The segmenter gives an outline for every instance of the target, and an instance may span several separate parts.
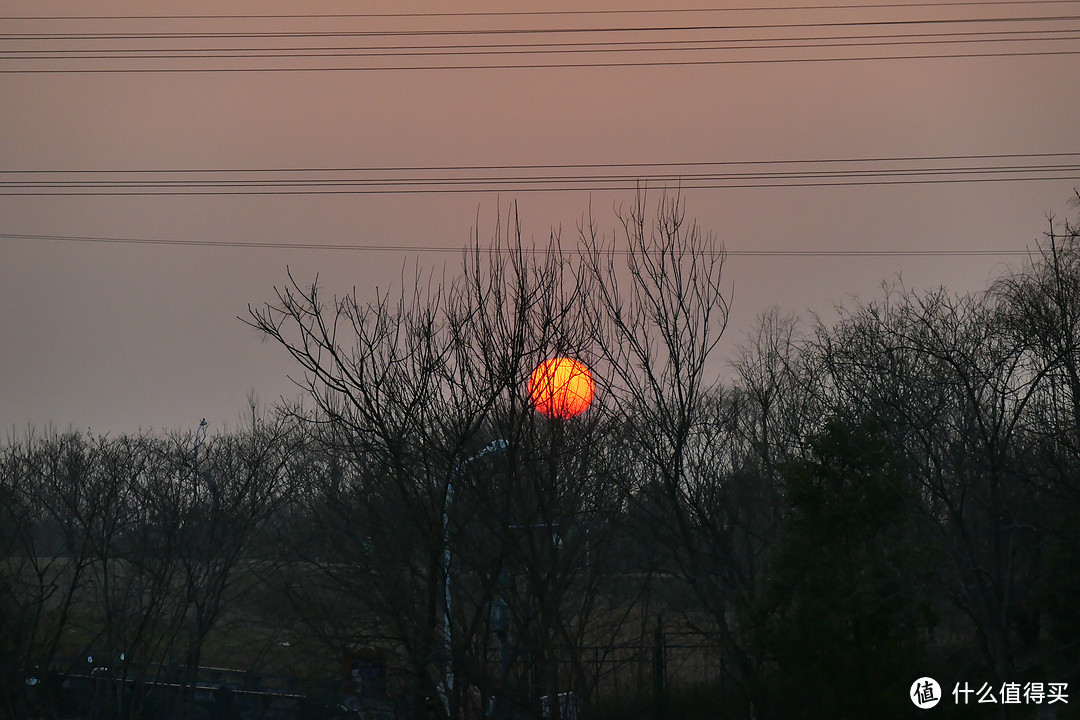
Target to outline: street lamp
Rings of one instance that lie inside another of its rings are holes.
[[[566,358],[554,358],[543,363],[532,372],[529,381],[529,400],[538,411],[553,418],[566,419],[579,415],[587,409],[593,399],[595,387],[590,371],[582,362]],[[445,665],[443,686],[444,698],[444,707],[449,718],[454,679],[452,649],[451,611],[452,607],[450,566],[451,562],[451,552],[449,538],[449,510],[453,492],[453,482],[461,469],[480,457],[504,450],[509,444],[501,438],[494,441],[477,453],[455,465],[449,477],[444,498],[443,510],[444,640]]]
[[[494,441],[474,455],[458,463],[452,470],[448,481],[443,504],[443,538],[444,546],[443,563],[444,585],[444,641],[445,663],[444,686],[444,705],[449,718],[451,694],[453,690],[454,676],[452,660],[451,597],[451,577],[450,573],[451,553],[449,538],[449,510],[453,492],[454,479],[461,469],[480,457],[504,450],[509,444],[501,438]]]
[[[194,437],[193,470],[192,489],[194,500],[198,502],[199,486],[198,456],[200,437],[200,432],[205,439],[207,422],[204,417],[199,424]]]
[[[208,424],[204,417],[200,422],[195,433],[194,444],[194,459],[193,461],[196,473],[197,475],[198,467],[198,449],[201,432],[205,438],[206,429]]]

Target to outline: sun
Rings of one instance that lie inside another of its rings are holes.
[[[541,363],[530,375],[528,386],[529,400],[538,411],[550,417],[563,419],[578,416],[587,410],[594,396],[595,388],[592,376],[587,366],[579,361],[559,356]]]

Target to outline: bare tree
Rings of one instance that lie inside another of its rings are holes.
[[[83,634],[72,644],[69,633],[82,622],[77,608],[95,555],[85,527],[100,525],[106,512],[104,488],[91,486],[87,477],[94,465],[95,444],[74,433],[61,434],[48,431],[39,436],[30,430],[22,440],[12,440],[4,449],[0,481],[0,557],[4,558],[0,581],[0,602],[4,608],[0,622],[0,671],[3,693],[0,697],[0,712],[15,716],[31,712],[25,692],[28,686],[38,709],[49,712],[59,691],[59,681],[49,673],[51,665],[70,656],[71,650],[82,651],[94,636]]]
[[[1026,462],[1028,482],[1037,493],[1032,514],[1034,569],[1028,572],[1015,600],[1021,611],[1014,614],[1025,646],[1033,646],[1045,628],[1060,646],[1044,654],[1047,666],[1067,675],[1077,672],[1080,662],[1070,659],[1080,616],[1063,598],[1079,589],[1080,568],[1076,561],[1080,548],[1080,536],[1076,531],[1080,514],[1080,479],[1076,470],[1080,464],[1080,228],[1068,222],[1059,225],[1052,219],[1044,241],[1038,245],[1026,268],[1005,274],[994,283],[990,293],[1005,314],[1007,329],[1023,348],[1027,372],[1038,381],[1023,422],[1030,449]]]
[[[200,440],[190,433],[161,438],[145,434],[114,438],[48,433],[6,446],[0,472],[3,524],[2,600],[12,613],[4,615],[5,669],[5,708],[56,712],[60,692],[58,674],[68,677],[68,696],[86,704],[89,717],[140,717],[153,702],[161,703],[157,715],[190,715],[201,647],[226,610],[265,578],[264,567],[243,567],[259,532],[290,492],[292,480],[287,465],[296,445],[285,423],[264,421],[253,412],[252,426],[238,433]],[[154,684],[165,679],[179,684],[179,695],[164,703],[165,692]]]
[[[1054,436],[1056,446],[1073,460],[1080,456],[1080,229],[1066,222],[1060,229],[1051,217],[1045,241],[1038,245],[1029,265],[1019,272],[1007,273],[997,280],[991,289],[991,296],[1002,301],[1002,311],[1008,315],[1009,329],[1024,345],[1031,358],[1033,372],[1042,378],[1038,425],[1050,436]],[[1059,489],[1080,495],[1080,488],[1064,477],[1066,484]]]
[[[651,538],[668,548],[668,569],[684,582],[706,614],[707,622],[688,618],[694,626],[714,637],[731,661],[729,667],[752,712],[764,701],[757,660],[753,657],[734,612],[752,594],[754,562],[760,553],[761,503],[768,505],[767,493],[755,479],[740,483],[737,473],[745,460],[728,452],[741,439],[740,421],[746,407],[744,400],[719,386],[719,363],[714,352],[727,323],[729,303],[722,281],[724,254],[715,237],[686,221],[681,199],[662,196],[654,216],[650,214],[643,194],[623,216],[620,241],[604,242],[592,221],[583,231],[596,336],[611,377],[610,392],[625,433],[621,440],[624,451],[641,459],[635,505],[655,531]],[[621,269],[614,261],[619,256],[626,258]]]
[[[954,297],[943,290],[925,294],[893,293],[882,303],[868,305],[845,317],[831,333],[822,333],[820,346],[841,404],[878,419],[903,450],[911,478],[919,485],[923,512],[937,532],[945,563],[939,582],[970,622],[988,669],[1004,683],[1016,670],[1016,628],[1024,623],[1026,581],[1037,559],[1030,490],[1025,481],[1031,448],[1025,432],[1026,413],[1037,393],[1043,374],[1026,360],[1023,346],[1008,326],[1007,315],[993,302],[971,296]]]
[[[539,250],[524,246],[514,211],[504,226],[500,220],[492,247],[482,247],[477,234],[462,271],[448,286],[433,285],[418,273],[396,293],[377,290],[369,303],[351,294],[324,305],[317,284],[303,290],[296,282],[278,292],[278,302],[252,311],[248,322],[284,346],[305,370],[302,382],[316,405],[315,413],[297,412],[328,451],[321,482],[301,514],[326,531],[326,543],[312,543],[305,557],[320,579],[307,585],[316,591],[296,600],[309,609],[327,603],[335,588],[351,596],[365,617],[352,625],[352,642],[389,642],[400,655],[420,697],[447,697],[441,707],[456,717],[472,684],[492,694],[559,690],[558,654],[579,645],[591,621],[597,585],[575,575],[607,536],[602,523],[589,524],[606,510],[601,475],[586,453],[586,440],[600,432],[597,418],[576,423],[539,419],[527,401],[524,384],[537,363],[560,353],[588,359],[594,347],[585,313],[582,278],[570,275],[557,233]],[[493,608],[501,608],[513,628],[493,625]],[[579,656],[568,661],[580,684],[583,673]],[[480,450],[497,440],[499,450],[479,461]],[[449,609],[448,634],[440,622]]]
[[[266,419],[252,400],[247,426],[234,433],[209,437],[202,446],[194,445],[189,475],[183,462],[179,464],[180,494],[174,507],[178,512],[172,525],[176,532],[176,568],[180,585],[173,590],[182,598],[182,633],[176,644],[181,651],[185,670],[181,685],[183,691],[194,688],[205,642],[229,608],[241,605],[272,580],[273,566],[253,561],[253,550],[264,530],[290,498],[301,480],[292,461],[304,444],[293,423],[281,413]],[[185,461],[186,442],[176,445]]]

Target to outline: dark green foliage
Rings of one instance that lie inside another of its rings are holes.
[[[1061,508],[1052,514],[1047,524],[1049,529],[1043,557],[1045,568],[1041,577],[1035,587],[1036,605],[1045,612],[1046,631],[1056,641],[1073,648],[1080,637],[1080,608],[1076,602],[1080,594],[1080,521],[1075,506],[1063,503]],[[1075,657],[1076,651],[1070,654]]]
[[[873,423],[833,419],[813,442],[809,458],[789,465],[783,475],[786,493],[786,510],[759,623],[762,648],[775,663],[773,682],[775,709],[784,717],[878,718],[891,707],[897,708],[913,678],[919,676],[919,660],[928,626],[923,589],[923,571],[930,559],[916,542],[915,495],[909,488],[886,436]]]

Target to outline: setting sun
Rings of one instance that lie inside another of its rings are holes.
[[[579,361],[567,358],[554,358],[539,365],[530,375],[528,391],[530,401],[539,412],[554,418],[568,418],[578,416],[587,410],[593,398],[595,388],[593,379],[587,366]]]

